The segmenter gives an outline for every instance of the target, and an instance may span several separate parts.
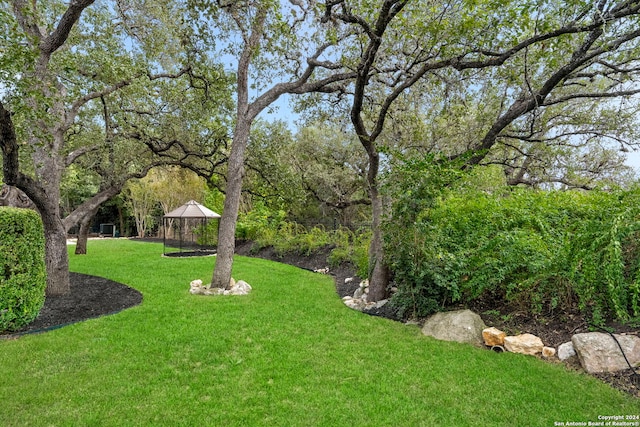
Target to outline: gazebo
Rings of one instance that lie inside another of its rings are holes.
[[[213,230],[208,225],[210,220],[219,218],[222,216],[191,199],[190,201],[163,216],[163,243],[165,256],[178,256],[201,255],[210,254],[215,252],[215,245],[217,242],[217,227]],[[173,231],[172,235],[174,239],[169,241],[170,246],[176,246],[175,238],[177,233],[177,245],[179,248],[179,252],[167,253],[167,244],[168,242],[167,231]]]

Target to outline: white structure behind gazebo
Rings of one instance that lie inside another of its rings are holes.
[[[202,244],[197,244],[196,234],[193,230],[199,226],[202,231],[206,230],[207,223],[212,219],[220,219],[220,215],[191,199],[190,201],[163,216],[163,236],[164,254],[166,255],[167,231],[166,229],[168,220],[171,224],[173,220],[177,220],[176,224],[178,228],[180,254],[187,244],[191,250],[199,249],[203,246],[211,250],[213,246],[210,242],[206,242],[206,236]],[[185,236],[190,238],[190,245],[185,240]]]

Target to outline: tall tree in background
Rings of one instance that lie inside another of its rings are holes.
[[[161,207],[164,215],[168,213],[189,201],[194,200],[200,203],[204,201],[206,189],[206,185],[205,181],[202,177],[190,170],[174,166],[160,167],[151,170],[146,179],[155,198]],[[173,228],[174,218],[168,218],[166,230],[167,234],[166,238],[174,238],[173,234]]]
[[[220,51],[234,58],[236,73],[236,114],[231,149],[229,154],[224,206],[220,227],[216,262],[211,285],[226,288],[230,282],[235,246],[235,233],[245,168],[245,155],[252,124],[258,115],[285,94],[297,94],[318,91],[330,92],[340,88],[335,84],[354,76],[350,70],[335,72],[338,66],[330,60],[339,38],[331,36],[319,25],[314,1],[294,0],[283,2],[268,0],[250,0],[241,2],[233,0],[220,0],[214,3],[193,1],[192,5],[201,24],[203,15],[207,18],[209,27],[201,26],[205,40],[219,47]],[[256,96],[250,96],[250,90],[255,90]]]
[[[375,301],[385,298],[390,274],[385,259],[380,226],[384,208],[379,192],[380,150],[384,145],[383,130],[396,101],[412,90],[426,87],[431,91],[446,87],[447,80],[465,78],[471,88],[475,79],[485,79],[503,87],[506,95],[492,120],[482,123],[472,144],[448,156],[452,158],[466,157],[466,166],[473,166],[483,161],[502,135],[525,121],[533,114],[553,105],[588,99],[628,98],[640,92],[635,84],[639,71],[640,4],[636,1],[601,1],[586,4],[580,1],[563,2],[553,1],[538,2],[506,1],[499,4],[466,0],[434,4],[427,9],[421,2],[408,0],[381,0],[373,10],[369,2],[334,0],[326,2],[325,22],[339,22],[349,28],[357,28],[361,35],[360,49],[354,49],[358,72],[351,97],[350,114],[355,131],[369,159],[368,188],[371,196],[373,220],[373,235],[370,252],[370,298]]]

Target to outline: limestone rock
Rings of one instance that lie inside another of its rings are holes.
[[[380,308],[381,308],[387,304],[389,300],[388,299],[384,299],[377,302],[371,303],[372,305],[373,303],[373,308],[379,309]]]
[[[229,289],[217,288],[213,288],[209,285],[211,284],[203,285],[201,280],[195,280],[190,283],[190,293],[197,295],[246,295],[252,290],[251,286],[247,282],[240,280],[237,283],[232,277],[229,283],[234,285]]]
[[[542,352],[544,346],[542,340],[535,335],[526,333],[521,335],[504,337],[504,345],[505,349],[510,352],[530,355],[534,355]]]
[[[609,334],[597,332],[575,334],[572,338],[573,346],[583,368],[589,373],[614,372],[629,369],[627,362],[620,349],[621,347],[626,357],[633,367],[640,366],[640,337],[632,335],[614,335],[618,342],[618,344]]]
[[[568,342],[561,344],[558,348],[557,354],[559,359],[559,360],[564,361],[576,356],[576,353],[572,342]]]
[[[190,293],[193,294],[201,294],[205,291],[202,285],[202,280],[197,279],[190,282]]]
[[[542,350],[542,356],[545,358],[550,358],[556,355],[556,349],[552,347],[548,347],[544,346]]]
[[[232,288],[224,292],[225,295],[245,295],[249,294],[252,289],[252,287],[246,282],[242,280],[238,280]]]
[[[365,306],[365,302],[360,299],[353,299],[355,298],[349,296],[345,296],[342,300],[346,306],[352,309],[361,311],[363,310]]]
[[[492,347],[496,345],[503,346],[504,344],[504,338],[507,336],[504,332],[494,327],[490,327],[482,331],[482,335],[485,345]]]
[[[460,310],[449,312],[437,313],[430,317],[425,323],[422,329],[422,334],[442,340],[469,343],[478,346],[483,346],[482,330],[487,328],[479,315],[469,310]]]

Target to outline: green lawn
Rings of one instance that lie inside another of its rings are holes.
[[[117,314],[14,340],[0,340],[0,426],[371,426],[553,426],[555,422],[597,422],[599,415],[640,415],[640,402],[590,377],[527,356],[495,353],[460,344],[441,342],[422,336],[418,328],[355,312],[345,307],[335,292],[332,278],[266,260],[236,257],[233,277],[248,281],[254,289],[249,296],[196,296],[188,294],[190,280],[199,278],[208,283],[215,258],[162,258],[162,245],[122,240],[89,241],[88,256],[71,256],[71,270],[101,276],[130,285],[144,294],[143,304]]]

